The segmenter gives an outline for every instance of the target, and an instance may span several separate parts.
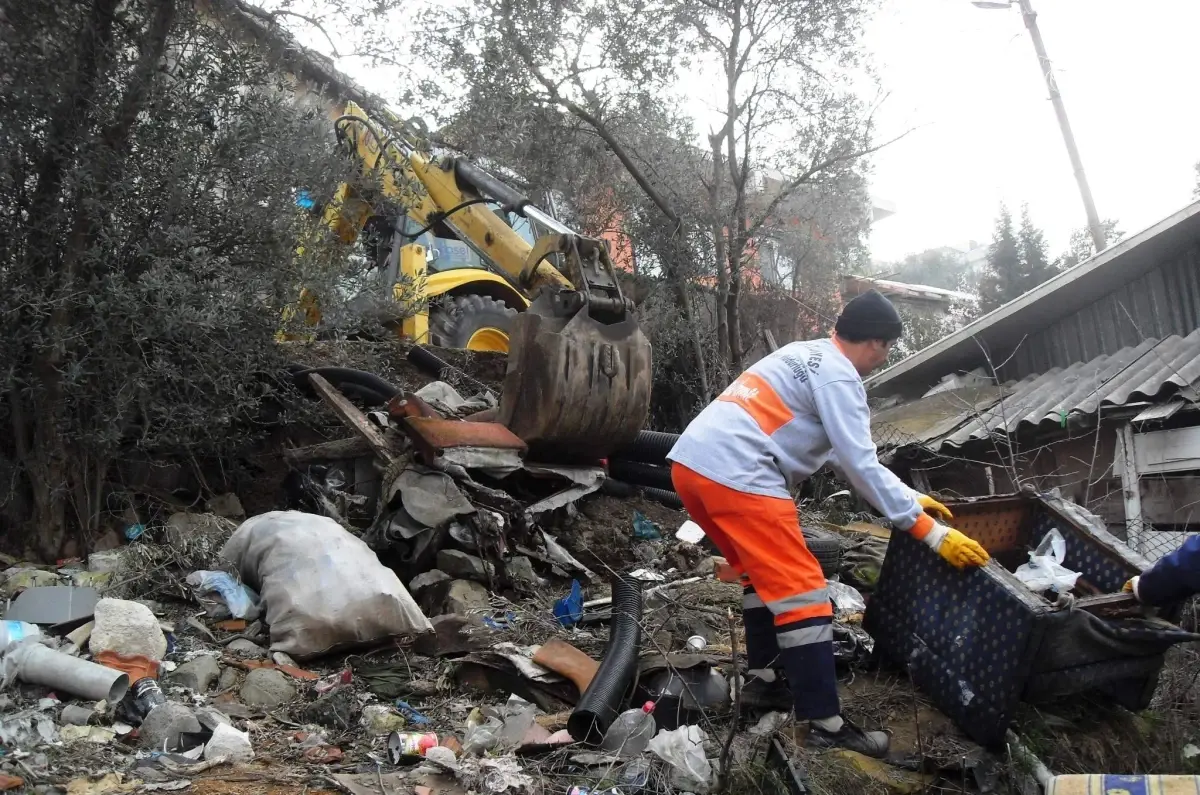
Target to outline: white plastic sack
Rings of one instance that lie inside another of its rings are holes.
[[[671,784],[678,789],[705,794],[710,789],[712,777],[712,766],[705,754],[703,743],[708,737],[698,726],[682,726],[672,731],[662,730],[650,741],[648,749],[671,766]]]
[[[1028,588],[1037,594],[1053,588],[1062,594],[1072,591],[1080,574],[1062,566],[1067,549],[1065,539],[1056,528],[1047,533],[1039,543],[1034,552],[1030,553],[1030,562],[1019,566],[1013,574]]]
[[[369,547],[328,517],[294,511],[274,511],[245,520],[222,549],[221,556],[237,566],[242,580],[260,593],[270,631],[272,651],[283,652],[302,660],[337,649],[372,644],[395,636],[432,631],[432,626],[393,571],[383,566]]]

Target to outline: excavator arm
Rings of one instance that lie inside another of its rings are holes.
[[[463,157],[435,162],[410,139],[402,122],[390,117],[380,126],[354,103],[347,103],[344,114],[335,121],[338,137],[367,173],[374,173],[383,198],[401,203],[409,217],[426,229],[443,224],[533,301],[515,320],[509,336],[509,358],[498,418],[529,445],[531,453],[542,460],[597,459],[632,441],[644,424],[649,408],[651,380],[651,345],[636,323],[632,302],[625,296],[604,242],[577,234],[532,204],[525,196]],[[344,241],[352,243],[370,213],[370,205],[357,187],[346,185],[325,210],[325,221]],[[550,231],[531,245],[488,206],[496,204]]]

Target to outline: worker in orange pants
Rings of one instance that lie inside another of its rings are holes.
[[[690,515],[723,554],[735,572],[746,575],[743,600],[749,670],[764,683],[785,676],[797,718],[809,720],[808,745],[815,747],[842,747],[877,758],[887,754],[887,734],[860,730],[840,714],[832,644],[832,608],[821,567],[805,545],[791,491],[823,465],[829,464],[900,530],[908,531],[957,568],[985,565],[989,555],[978,543],[927,515],[926,508],[951,519],[944,505],[912,490],[878,462],[862,377],[883,364],[903,328],[898,312],[884,296],[872,290],[847,303],[830,339],[790,343],[747,369],[691,422],[669,454],[674,486]]]

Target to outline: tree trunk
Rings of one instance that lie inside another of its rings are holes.
[[[725,232],[720,222],[721,214],[721,187],[724,180],[724,164],[721,150],[725,132],[728,128],[727,124],[722,131],[709,136],[713,159],[712,180],[709,186],[709,207],[711,222],[710,228],[714,243],[714,257],[717,280],[717,298],[716,327],[718,342],[718,354],[721,362],[727,362],[730,358],[730,338],[726,312],[723,309],[728,299],[729,291],[729,272],[726,266],[727,250]]]

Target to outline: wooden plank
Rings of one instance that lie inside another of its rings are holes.
[[[298,464],[316,461],[352,459],[372,454],[372,448],[364,437],[356,436],[350,438],[335,440],[298,448],[289,448],[282,451],[285,461]]]
[[[394,453],[391,445],[379,430],[368,420],[366,416],[324,378],[316,373],[310,373],[309,379],[315,390],[325,403],[342,419],[344,423],[361,436],[373,452],[385,462],[391,463]]]

